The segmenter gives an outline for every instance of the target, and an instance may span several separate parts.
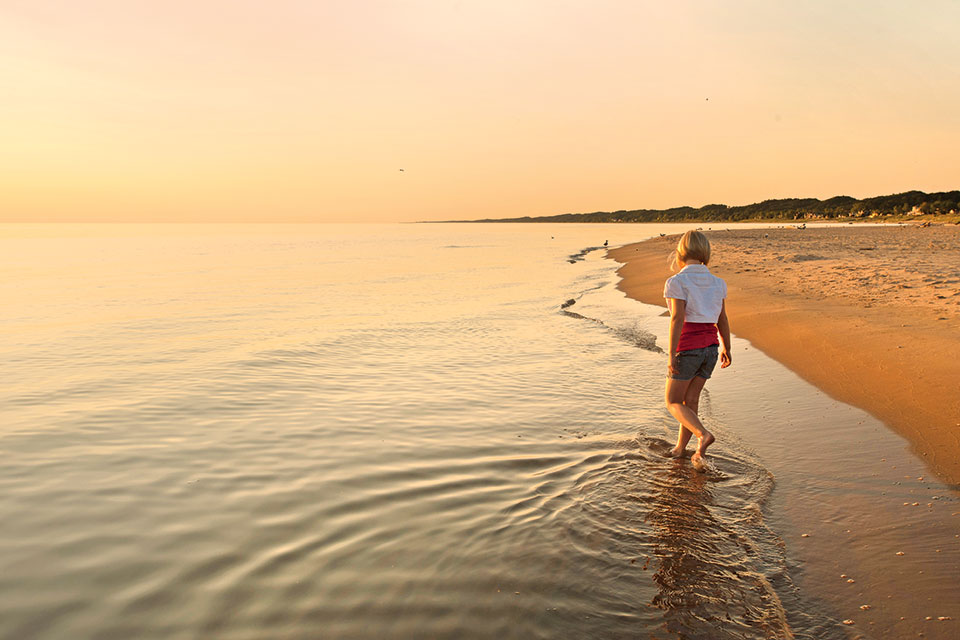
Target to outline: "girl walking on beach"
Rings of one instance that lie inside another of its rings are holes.
[[[730,331],[724,303],[728,289],[724,280],[711,274],[707,266],[710,259],[710,245],[706,236],[698,231],[686,231],[679,240],[673,259],[672,270],[680,266],[680,271],[666,280],[664,294],[670,311],[669,348],[669,364],[665,395],[666,405],[671,414],[680,422],[677,443],[668,455],[672,457],[682,457],[692,434],[698,437],[698,446],[691,458],[692,465],[699,471],[706,471],[704,457],[707,449],[715,440],[714,435],[704,427],[698,416],[699,397],[706,382],[711,376],[719,357],[723,369],[731,364]]]

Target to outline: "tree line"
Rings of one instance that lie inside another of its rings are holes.
[[[737,221],[763,219],[790,220],[850,218],[867,218],[891,215],[955,215],[960,212],[960,191],[926,193],[919,191],[909,191],[904,193],[861,199],[845,196],[838,196],[823,200],[812,198],[796,198],[774,199],[742,206],[729,206],[721,204],[712,204],[697,208],[687,206],[664,209],[644,209],[561,214],[549,216],[475,220],[470,222],[621,222],[625,223],[648,222],[709,221]]]

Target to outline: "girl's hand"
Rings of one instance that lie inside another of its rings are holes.
[[[678,354],[673,354],[669,356],[668,372],[672,375],[678,374]]]
[[[726,349],[722,349],[720,354],[721,368],[725,368],[730,366],[732,362],[732,357],[730,353]]]

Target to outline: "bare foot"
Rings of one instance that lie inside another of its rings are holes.
[[[703,435],[699,440],[699,444],[696,452],[691,457],[691,463],[696,470],[702,472],[706,472],[708,468],[706,461],[704,461],[706,449],[715,441],[715,437],[708,431],[704,430]]]
[[[716,440],[712,433],[704,429],[703,435],[699,440],[699,444],[696,452],[702,456],[706,454],[706,449]]]
[[[698,452],[695,452],[691,457],[691,463],[695,470],[699,472],[704,473],[708,470],[708,466],[702,455]]]
[[[683,457],[686,452],[685,448],[675,447],[664,453],[665,456],[671,458],[679,458]]]

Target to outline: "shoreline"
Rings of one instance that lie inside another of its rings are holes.
[[[960,352],[960,228],[952,226],[921,227],[913,225],[866,227],[852,226],[835,227],[705,230],[713,246],[712,271],[729,283],[728,312],[734,337],[734,371],[736,366],[736,338],[743,338],[837,400],[865,410],[909,441],[913,452],[948,485],[960,486],[960,360],[955,354]],[[671,274],[667,263],[678,236],[663,236],[609,250],[606,256],[620,262],[618,288],[632,299],[664,307],[663,282]]]

